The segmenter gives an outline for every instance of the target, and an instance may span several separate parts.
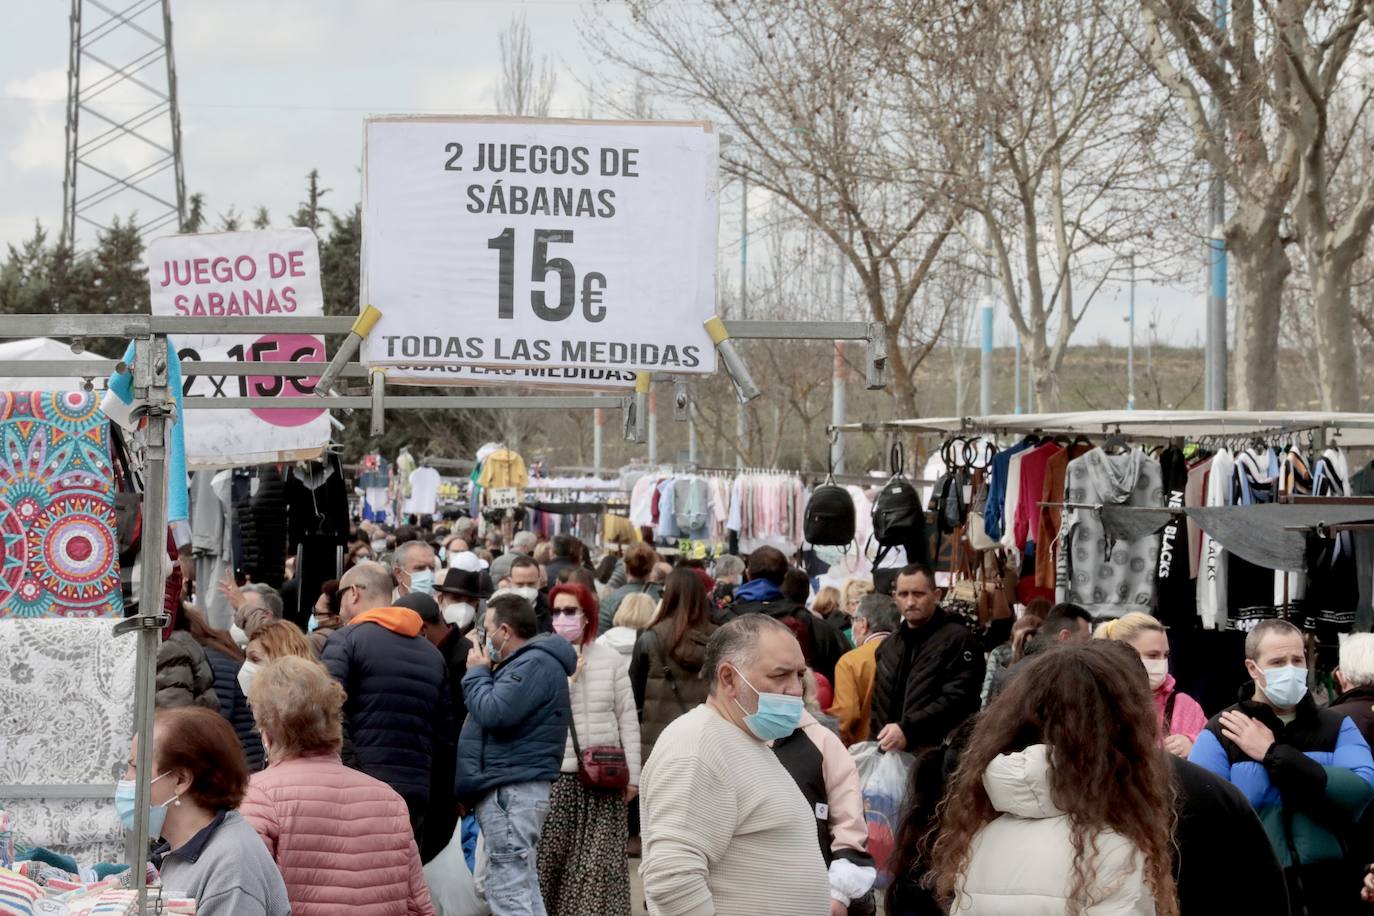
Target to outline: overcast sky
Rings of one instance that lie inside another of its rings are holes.
[[[324,186],[334,189],[324,202],[346,209],[359,199],[362,123],[366,114],[414,112],[492,113],[499,69],[498,36],[515,12],[525,11],[537,53],[550,55],[561,69],[553,115],[580,116],[586,111],[582,90],[570,74],[597,78],[577,38],[581,0],[173,0],[174,35],[187,191],[205,193],[212,219],[232,206],[245,213],[263,203],[280,225],[301,200],[306,172],[318,167]],[[36,218],[55,233],[60,223],[68,46],[68,4],[62,0],[0,0],[0,148],[0,242],[14,242],[30,234]],[[1200,282],[1190,289],[1141,283],[1136,294],[1141,337],[1148,320],[1158,319],[1163,341],[1188,346],[1199,340],[1204,300]],[[1078,343],[1125,340],[1125,289],[1106,288],[1076,337]],[[721,244],[737,250],[738,228],[731,188],[722,200]],[[111,61],[136,56],[132,45],[109,45]],[[131,115],[143,96],[132,93],[118,100]],[[1010,323],[1001,319],[998,343],[1011,341]],[[87,28],[99,12],[89,7]],[[733,254],[722,261],[734,269]]]

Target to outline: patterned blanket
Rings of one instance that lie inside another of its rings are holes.
[[[66,617],[71,618],[119,617],[122,613],[108,419],[101,411],[98,399],[87,391],[59,392],[0,392],[0,618]]]

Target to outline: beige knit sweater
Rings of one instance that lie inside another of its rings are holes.
[[[704,704],[679,717],[663,732],[643,770],[641,781],[644,855],[640,870],[650,914],[704,916],[828,916],[830,903],[828,876],[816,839],[815,818],[797,786],[770,748]]]

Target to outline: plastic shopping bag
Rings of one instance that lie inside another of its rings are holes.
[[[877,889],[886,888],[891,880],[891,858],[894,850],[896,833],[914,759],[909,753],[897,751],[882,752],[876,741],[856,743],[849,749],[857,767],[863,798],[866,824],[868,832],[868,850],[878,868]]]
[[[491,911],[479,897],[475,888],[473,876],[469,870],[464,856],[460,824],[450,843],[436,857],[423,867],[423,874],[430,891],[437,916],[486,916]]]

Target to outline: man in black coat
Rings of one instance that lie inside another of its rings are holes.
[[[410,608],[419,614],[423,623],[422,635],[439,650],[446,662],[455,722],[459,730],[466,717],[466,707],[461,684],[467,669],[467,657],[474,645],[455,624],[447,621],[446,615],[434,599],[427,595],[412,593],[397,600],[397,606]],[[457,802],[454,792],[456,759],[452,754],[433,762],[430,799],[424,825],[424,838],[420,846],[422,862],[428,862],[442,851],[452,839],[458,822]],[[459,570],[449,570],[443,584],[448,589],[478,589],[478,574]]]
[[[785,556],[775,548],[765,546],[755,550],[749,557],[746,569],[748,582],[736,589],[732,603],[724,609],[716,621],[722,624],[749,613],[759,613],[775,618],[787,625],[799,642],[808,665],[812,670],[823,675],[833,684],[835,667],[839,659],[849,648],[842,635],[831,625],[784,595],[782,588],[789,566]]]
[[[877,653],[870,731],[884,751],[901,750],[912,752],[940,745],[947,735],[978,710],[986,662],[978,639],[960,620],[941,609],[933,570],[926,566],[914,563],[898,571],[893,596],[905,621],[898,631],[882,643]]]
[[[416,611],[391,604],[394,579],[381,563],[359,563],[343,575],[339,587],[342,627],[328,640],[320,661],[345,690],[344,720],[361,770],[389,785],[406,800],[417,844],[423,843],[425,813],[430,800],[433,769],[447,767],[452,772],[456,736],[447,667],[443,655],[422,634],[424,623]]]

